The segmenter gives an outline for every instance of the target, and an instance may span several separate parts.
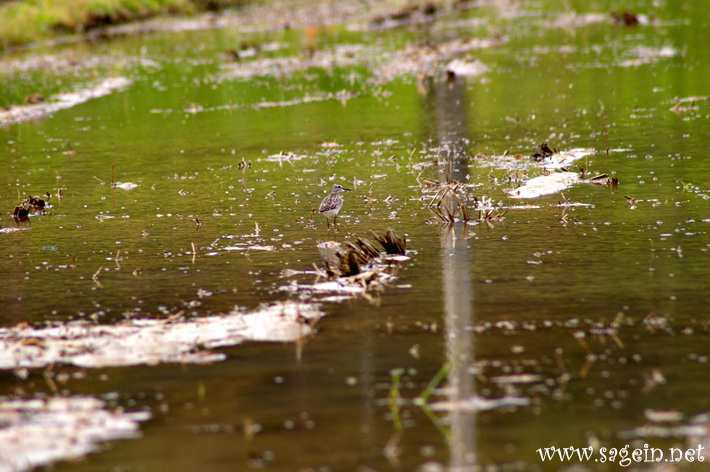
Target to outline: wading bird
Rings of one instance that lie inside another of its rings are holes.
[[[324,198],[319,208],[319,212],[325,216],[329,228],[329,223],[328,218],[332,217],[334,221],[334,226],[337,230],[336,221],[337,215],[343,205],[344,201],[343,197],[339,193],[344,190],[348,191],[352,189],[342,187],[340,184],[334,184],[329,195]]]

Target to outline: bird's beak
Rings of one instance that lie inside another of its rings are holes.
[[[350,191],[352,191],[352,189],[348,188],[344,188],[343,186],[343,190]]]

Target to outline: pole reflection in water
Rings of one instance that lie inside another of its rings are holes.
[[[447,360],[451,367],[448,375],[449,391],[449,400],[453,406],[450,415],[451,428],[450,445],[450,465],[453,470],[466,470],[466,466],[472,466],[477,463],[476,446],[476,413],[471,409],[458,408],[454,406],[473,398],[475,394],[474,381],[471,368],[474,358],[474,344],[473,333],[465,328],[472,325],[473,317],[472,303],[473,297],[470,275],[471,256],[467,241],[456,237],[466,223],[456,223],[455,227],[447,228],[442,237],[442,256],[444,303],[446,319],[447,353]]]
[[[442,229],[441,256],[442,260],[444,305],[446,319],[447,361],[450,365],[448,377],[450,403],[454,406],[450,413],[451,434],[450,439],[450,470],[462,471],[474,468],[477,463],[476,436],[476,412],[472,409],[455,407],[475,397],[473,373],[471,369],[474,358],[474,334],[466,328],[473,324],[473,293],[470,273],[472,261],[468,241],[461,236],[465,234],[465,222],[459,222]],[[440,146],[448,148],[448,152],[443,152],[444,165],[443,171],[451,179],[466,183],[468,171],[465,148],[467,132],[466,110],[468,105],[465,82],[456,79],[448,82],[437,81],[428,97],[433,98],[432,111],[436,114],[437,132]],[[448,208],[456,208],[455,202],[447,201]],[[445,174],[441,180],[447,180]]]

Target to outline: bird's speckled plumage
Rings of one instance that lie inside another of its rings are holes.
[[[341,186],[340,184],[334,184],[329,195],[324,198],[319,208],[319,212],[328,218],[332,217],[334,220],[334,225],[338,213],[343,206],[344,200],[340,193],[343,190],[351,190]]]

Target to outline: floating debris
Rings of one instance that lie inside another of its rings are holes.
[[[250,313],[237,308],[228,314],[184,320],[181,312],[165,320],[147,319],[136,319],[115,325],[93,325],[82,322],[72,323],[37,329],[21,324],[11,328],[0,328],[0,369],[40,368],[55,364],[68,364],[92,368],[165,363],[210,363],[224,360],[226,355],[211,351],[215,348],[236,345],[246,341],[272,341],[287,342],[300,340],[312,332],[312,325],[324,315],[315,305],[290,302],[266,306]]]
[[[450,80],[456,77],[463,77],[470,78],[479,76],[488,71],[488,69],[481,61],[477,60],[470,61],[459,59],[454,59],[446,65],[445,70],[447,76]]]
[[[0,126],[6,126],[15,123],[31,119],[41,118],[63,109],[69,108],[87,101],[91,99],[101,97],[109,94],[117,90],[127,87],[130,83],[129,79],[121,77],[106,79],[93,86],[77,90],[73,92],[61,94],[53,96],[46,100],[36,101],[20,106],[14,106],[7,110],[0,110]]]
[[[515,374],[511,375],[506,375],[494,377],[490,378],[490,382],[498,384],[509,384],[532,383],[537,382],[543,380],[542,376],[534,374]]]
[[[618,438],[624,440],[631,440],[653,438],[697,437],[705,437],[707,433],[707,425],[702,424],[698,424],[671,426],[666,426],[654,424],[647,424],[630,430],[618,432]]]
[[[466,38],[438,44],[434,47],[423,45],[419,42],[413,42],[395,54],[390,54],[380,45],[367,46],[348,44],[338,45],[331,49],[315,50],[306,57],[300,55],[277,57],[261,57],[248,61],[230,62],[222,64],[225,79],[249,79],[255,77],[283,77],[299,72],[316,69],[330,70],[354,67],[366,67],[373,72],[367,80],[371,85],[381,85],[403,76],[417,76],[452,67],[453,73],[465,76],[478,76],[488,70],[479,60],[453,59],[451,58],[474,50],[494,47],[505,43],[505,39],[498,37],[494,38]]]
[[[532,157],[538,163],[543,170],[552,170],[561,169],[571,164],[575,161],[584,157],[594,154],[594,149],[584,148],[574,148],[567,151],[561,152],[559,150],[550,148],[545,142],[541,146],[542,158],[535,158],[535,153]]]
[[[227,251],[263,251],[268,252],[275,251],[277,247],[270,245],[246,245],[242,246],[235,245],[231,246],[227,246],[222,248],[222,250]]]
[[[604,13],[584,13],[568,12],[570,13],[565,13],[555,18],[549,23],[549,27],[570,29],[601,23],[609,23],[609,15]]]
[[[503,37],[493,37],[491,38],[464,38],[442,43],[427,47],[419,43],[412,43],[396,54],[385,54],[388,60],[384,60],[374,72],[371,82],[382,83],[387,83],[399,77],[406,76],[431,76],[432,71],[440,71],[452,66],[452,57],[472,51],[482,49],[487,49],[505,44],[507,39]],[[479,76],[487,71],[487,67],[479,61],[469,61],[462,59],[454,60],[452,72],[471,77]]]
[[[325,270],[317,269],[315,282],[311,284],[304,284],[293,281],[287,285],[280,287],[280,290],[296,294],[302,299],[318,297],[319,301],[342,301],[360,295],[370,298],[369,293],[380,291],[395,281],[398,263],[410,259],[406,254],[406,237],[399,237],[391,227],[383,236],[373,235],[386,251],[381,251],[367,239],[354,234],[354,242],[341,243],[334,241],[328,241],[317,244],[325,265]],[[283,276],[297,275],[303,272],[295,271],[281,274]],[[333,294],[341,295],[334,298]]]
[[[649,421],[656,423],[669,423],[678,422],[683,419],[683,413],[679,411],[675,410],[664,410],[662,411],[650,409],[646,409],[644,412],[644,417]]]
[[[534,198],[545,195],[556,193],[567,189],[580,181],[578,174],[573,172],[557,172],[547,175],[543,175],[530,179],[523,185],[509,191],[510,195],[517,198]]]
[[[679,99],[675,105],[669,109],[671,111],[678,114],[684,112],[698,110],[696,103],[699,101],[703,101],[707,100],[708,96],[692,96]]]
[[[140,185],[130,182],[115,182],[113,185],[114,188],[117,188],[125,190],[132,190],[138,187]]]
[[[543,142],[540,146],[540,151],[535,153],[530,157],[536,160],[541,160],[549,157],[556,154],[559,154],[559,150],[550,148],[547,142]]]
[[[641,24],[647,24],[651,21],[646,16],[637,14],[633,12],[628,10],[620,11],[612,11],[611,16],[613,20],[616,24],[630,27],[637,26]]]
[[[479,396],[475,396],[467,399],[435,402],[428,404],[432,411],[484,411],[498,408],[516,406],[527,406],[532,401],[528,398],[508,396],[495,399],[489,399]]]
[[[682,52],[670,45],[666,45],[659,47],[650,47],[640,46],[629,51],[628,55],[634,56],[630,58],[620,61],[617,65],[621,67],[636,67],[648,64],[652,64],[658,62],[663,59],[667,59],[675,57],[682,54]]]
[[[326,265],[326,270],[329,275],[339,277],[346,277],[361,274],[361,266],[373,263],[378,264],[382,252],[376,248],[373,243],[365,238],[355,235],[355,242],[347,242],[342,244],[334,242],[323,243],[318,246]],[[380,236],[373,232],[372,233],[377,242],[384,248],[387,254],[405,255],[406,251],[406,237],[399,237],[393,229],[389,228],[384,235]],[[377,267],[368,267],[367,270],[375,270]]]
[[[543,175],[532,178],[522,185],[506,191],[512,196],[518,198],[534,198],[545,195],[561,192],[578,183],[588,183],[612,186],[618,185],[618,179],[605,173],[596,175],[588,179],[584,179],[585,170],[580,168],[581,173],[567,171],[567,168],[577,160],[594,153],[593,149],[576,148],[563,152],[549,146],[547,142],[543,142],[538,151],[531,155],[531,159],[542,169]]]
[[[39,198],[28,195],[28,198],[23,201],[18,205],[15,208],[13,212],[13,217],[19,219],[26,219],[29,215],[42,214],[44,211],[46,206],[45,201]]]
[[[10,227],[8,228],[0,228],[0,234],[12,233],[29,229],[30,228],[22,227]]]
[[[99,449],[101,444],[109,441],[134,438],[139,434],[139,422],[150,419],[150,413],[145,411],[138,412],[112,411],[106,410],[102,401],[91,397],[52,397],[47,399],[15,400],[0,401],[0,470],[16,472],[28,470],[64,459],[76,459]]]

